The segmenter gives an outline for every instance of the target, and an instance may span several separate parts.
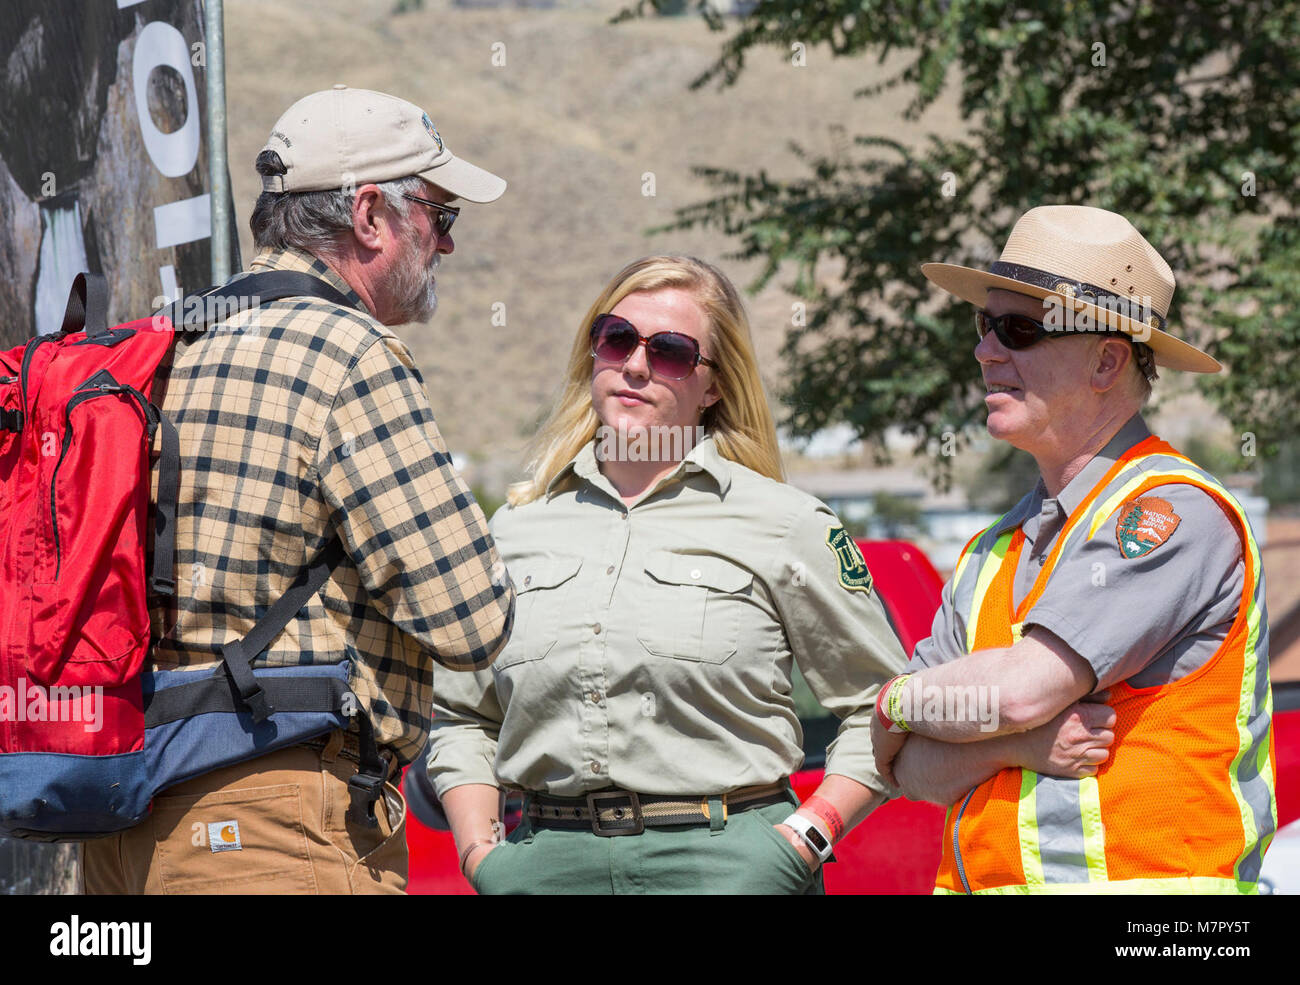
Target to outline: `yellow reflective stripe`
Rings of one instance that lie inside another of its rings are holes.
[[[979,537],[977,537],[970,550],[963,552],[954,570],[952,581],[954,588],[959,583],[967,565],[974,552],[974,544],[978,541]]]
[[[954,588],[960,581],[965,569],[976,550],[977,545],[988,532],[1002,522],[1007,514],[1003,514],[995,523],[985,528],[971,540],[966,548],[962,553],[954,570],[952,581]]]
[[[1234,863],[1234,873],[1240,876],[1240,866],[1260,837],[1253,810],[1240,789],[1240,768],[1252,741],[1248,728],[1258,673],[1268,673],[1267,666],[1262,668],[1256,654],[1263,612],[1252,597],[1247,618],[1247,635],[1243,656],[1243,673],[1236,721],[1239,740],[1239,748],[1229,768],[1230,785],[1241,816],[1244,840],[1243,854]],[[1257,755],[1258,775],[1268,788],[1273,832],[1277,827],[1276,806],[1277,802],[1272,765],[1269,759],[1269,742],[1263,741]],[[1250,561],[1255,578],[1255,588],[1258,593],[1262,567],[1256,543],[1241,507],[1229,493],[1215,484],[1240,518],[1250,552]],[[1272,697],[1270,688],[1266,693],[1265,713],[1272,719]]]
[[[1074,533],[1087,519],[1087,515],[1083,514],[1075,523],[1064,528],[1058,536],[1062,554],[1068,545],[1069,539]],[[1180,456],[1172,456],[1165,452],[1157,452],[1137,457],[1126,463],[1125,468],[1118,474],[1121,475],[1143,462],[1156,457],[1182,457]],[[1108,516],[1120,503],[1116,503],[1108,508],[1103,507],[1104,516]],[[1097,514],[1094,514],[1094,522],[1089,532],[1088,539],[1092,538],[1098,524],[1095,519]],[[1141,473],[1142,479],[1154,473]]]
[[[1021,768],[1021,786],[1018,805],[1018,830],[1022,867],[1027,886],[1040,887],[1045,884],[1042,862],[1037,817],[1036,793],[1038,774],[1031,770]]]
[[[1108,878],[1105,851],[1105,837],[1101,811],[1098,781],[1095,776],[1081,778],[1079,782],[1078,795],[1083,831],[1086,864],[1091,882],[1105,882]]]
[[[1190,470],[1162,470],[1141,473],[1133,479],[1129,481],[1117,492],[1108,498],[1103,505],[1094,512],[1088,534],[1088,540],[1093,537],[1098,529],[1131,494],[1137,488],[1152,478],[1186,479],[1193,484],[1205,485],[1223,494],[1240,514],[1240,507],[1225,489],[1202,472]]]
[[[974,652],[977,627],[984,598],[1006,554],[1012,539],[1014,531],[1009,531],[998,538],[992,550],[985,560],[979,572],[974,595],[967,619],[967,652]]]
[[[1149,878],[1087,883],[1053,883],[1040,886],[1017,885],[975,890],[974,895],[1068,895],[1091,894],[1103,895],[1152,894],[1241,895],[1258,895],[1258,884],[1219,877],[1172,877],[1168,878]],[[935,887],[932,895],[967,895],[960,892]]]

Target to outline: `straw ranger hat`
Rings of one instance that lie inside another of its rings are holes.
[[[1176,284],[1169,265],[1126,218],[1112,212],[1085,206],[1045,206],[1031,209],[1017,221],[997,262],[987,271],[946,263],[925,263],[920,270],[930,281],[952,294],[983,309],[989,290],[1001,288],[1034,298],[1059,298],[1064,312],[1085,313],[1092,321],[1135,336],[1152,348],[1157,366],[1190,372],[1217,373],[1223,366],[1207,353],[1167,333],[1166,317]]]

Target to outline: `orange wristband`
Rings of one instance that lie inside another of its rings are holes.
[[[830,832],[832,844],[837,841],[845,834],[845,823],[839,811],[828,801],[820,796],[814,795],[799,806],[809,810],[825,823]]]

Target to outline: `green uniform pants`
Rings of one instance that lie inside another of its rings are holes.
[[[714,825],[654,827],[634,836],[602,837],[590,831],[534,827],[526,818],[507,840],[487,854],[474,872],[473,887],[481,894],[809,894],[824,894],[821,872],[811,873],[799,853],[772,827],[789,816],[797,800],[733,814],[722,823],[720,800],[715,800]]]

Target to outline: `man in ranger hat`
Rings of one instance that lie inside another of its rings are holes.
[[[178,586],[172,606],[153,599],[153,645],[147,670],[223,666],[257,722],[268,701],[250,670],[311,677],[344,663],[356,704],[348,727],[188,779],[162,792],[147,820],[127,832],[85,845],[85,881],[88,892],[401,893],[407,879],[404,810],[394,774],[417,756],[430,733],[433,667],[470,671],[486,668],[509,637],[514,596],[478,506],[450,462],[413,357],[389,326],[428,319],[435,309],[434,271],[441,256],[453,252],[454,200],[490,203],[506,189],[504,180],[454,156],[422,109],[394,96],[340,86],[299,99],[278,121],[255,163],[264,187],[249,220],[259,255],[226,286],[231,297],[290,282],[295,292],[278,301],[228,315],[207,331],[178,331],[172,363],[154,384],[154,398],[180,431],[179,497],[175,528]],[[317,592],[296,579],[309,565],[314,573],[333,568]],[[265,630],[283,598],[292,601],[276,631]],[[192,759],[214,744],[201,727]],[[242,660],[230,657],[231,640],[242,641]],[[289,728],[272,713],[268,725]]]
[[[930,281],[975,306],[990,435],[1034,455],[1041,481],[1003,517],[970,540],[945,588],[930,638],[918,644],[907,673],[883,687],[872,727],[878,766],[911,797],[949,804],[936,893],[1158,892],[1247,893],[1256,891],[1262,858],[1276,826],[1264,582],[1258,549],[1242,508],[1217,480],[1149,431],[1140,413],[1158,368],[1196,372],[1219,372],[1215,359],[1167,333],[1166,317],[1175,286],[1170,267],[1125,218],[1093,207],[1036,207],[1016,222],[999,260],[987,271],[934,262],[921,268]],[[994,715],[969,714],[987,703]]]

